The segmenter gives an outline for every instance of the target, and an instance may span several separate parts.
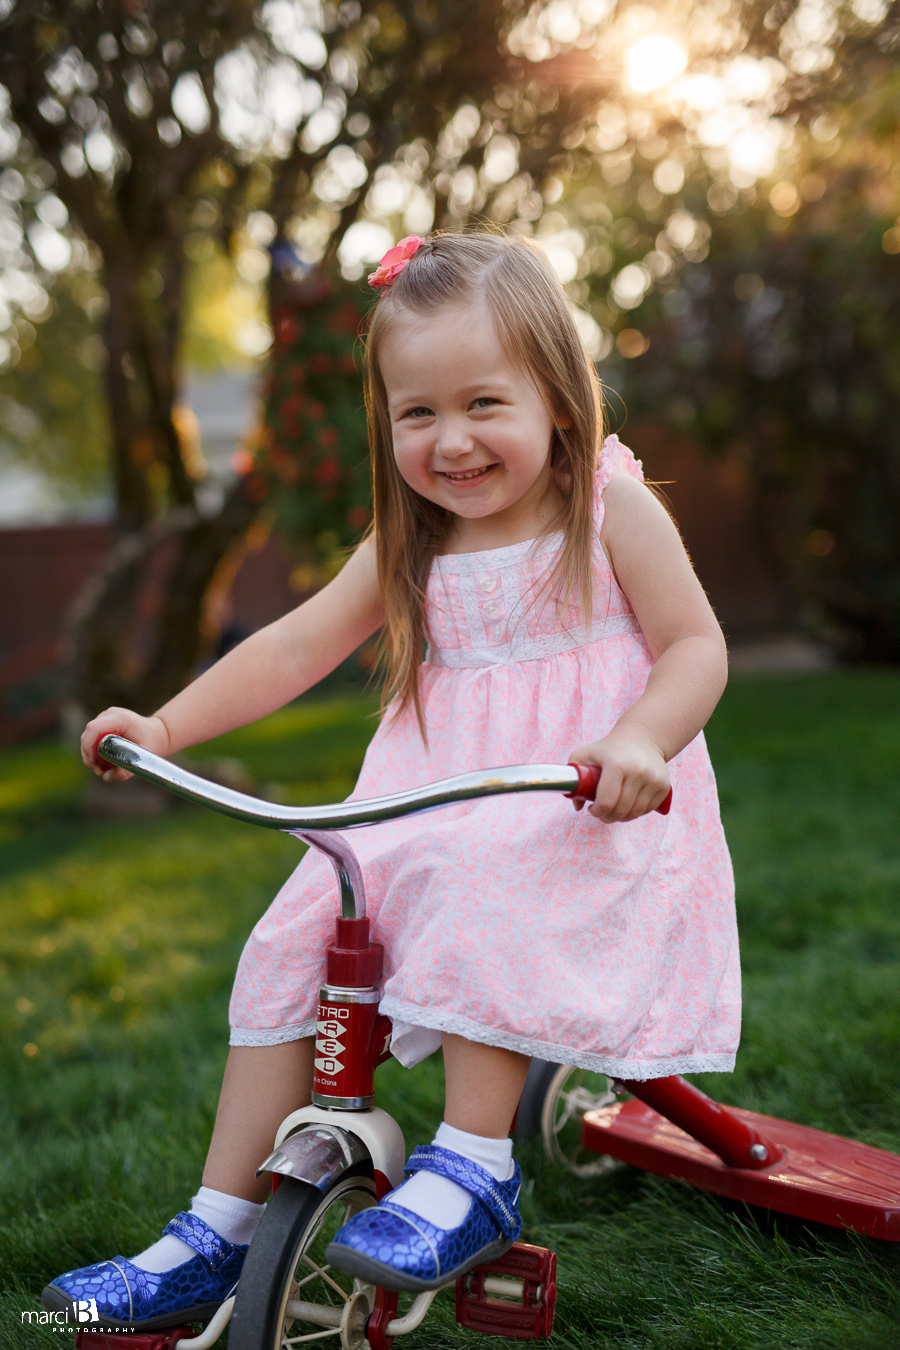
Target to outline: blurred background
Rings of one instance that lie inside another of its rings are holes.
[[[738,662],[816,667],[834,660],[894,662],[900,654],[900,386],[897,319],[900,296],[898,7],[883,0],[699,0],[689,6],[631,0],[287,0],[26,5],[4,0],[0,16],[0,744],[119,703],[148,712],[172,694],[205,659],[290,607],[330,574],[370,520],[358,339],[372,298],[364,274],[401,235],[495,223],[540,242],[570,294],[607,391],[609,421],[665,487]]]
[[[21,1320],[58,1272],[146,1246],[195,1189],[216,1108],[232,975],[246,935],[298,859],[298,842],[141,791],[89,782],[73,751],[85,717],[114,702],[150,712],[228,645],[292,607],[331,575],[371,520],[360,368],[372,265],[405,234],[494,224],[539,241],[566,287],[606,390],[608,421],[666,491],[730,643],[735,674],[708,732],[737,880],[745,999],[744,1034],[736,1074],[698,1077],[716,1098],[900,1151],[900,853],[900,65],[899,0],[159,0],[0,0],[0,1137],[0,1344],[48,1350],[58,1336]],[[525,1236],[560,1252],[559,1342],[578,1350],[829,1350],[900,1347],[900,1247],[752,1211],[625,1168],[605,1181],[575,1178],[526,1149]],[[367,648],[324,689],[187,757],[200,772],[286,802],[336,801],[351,791],[376,714]],[[378,1088],[411,1139],[426,1138],[441,1110],[442,1066],[433,1058],[412,1074],[386,1064]],[[449,1304],[410,1338],[410,1350],[467,1350]]]

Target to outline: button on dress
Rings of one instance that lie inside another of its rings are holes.
[[[362,865],[373,938],[385,947],[384,1013],[394,1021],[392,1048],[402,1063],[412,1065],[439,1046],[441,1031],[632,1080],[733,1068],[740,1027],[740,980],[732,869],[720,819],[714,776],[702,733],[670,762],[674,802],[667,818],[653,812],[629,823],[606,825],[553,792],[474,801],[348,833]],[[559,534],[494,550],[435,558],[426,595],[430,643],[420,675],[429,745],[424,746],[413,710],[384,718],[370,745],[352,798],[383,796],[464,772],[514,763],[566,763],[573,748],[604,737],[643,691],[653,663],[645,638],[598,542],[593,547],[593,616],[588,627],[576,605],[561,610],[540,591],[563,540]],[[270,1045],[314,1034],[316,996],[339,902],[331,863],[310,849],[253,931],[241,957],[230,1007],[232,1045]],[[603,491],[616,470],[642,480],[640,465],[614,435],[605,442],[595,482],[595,534],[603,524]]]

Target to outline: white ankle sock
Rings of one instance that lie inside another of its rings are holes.
[[[391,1195],[391,1200],[439,1227],[454,1228],[464,1221],[472,1201],[471,1194],[451,1179],[423,1171],[415,1174]],[[508,1180],[512,1173],[512,1141],[508,1138],[499,1139],[483,1137],[459,1130],[443,1122],[439,1127],[433,1142],[479,1164],[499,1181]]]
[[[236,1244],[249,1244],[265,1209],[265,1205],[254,1203],[202,1186],[191,1202],[190,1212],[204,1221],[226,1241]],[[171,1232],[131,1259],[133,1264],[151,1273],[165,1273],[197,1255],[195,1250]]]

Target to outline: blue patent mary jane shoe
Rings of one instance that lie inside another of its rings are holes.
[[[236,1286],[249,1245],[229,1244],[198,1216],[182,1211],[163,1229],[164,1234],[172,1233],[199,1253],[170,1271],[158,1274],[145,1271],[122,1256],[61,1275],[42,1291],[43,1306],[54,1311],[68,1310],[77,1324],[89,1311],[91,1325],[96,1312],[97,1327],[117,1327],[149,1331],[194,1321],[208,1321]]]
[[[390,1289],[417,1292],[438,1288],[455,1281],[462,1274],[505,1253],[522,1230],[517,1205],[522,1176],[517,1162],[512,1178],[501,1183],[479,1165],[450,1150],[432,1145],[414,1151],[405,1167],[406,1176],[425,1170],[455,1181],[474,1197],[464,1221],[454,1229],[442,1229],[392,1201],[389,1194],[376,1206],[356,1214],[340,1230],[326,1249],[326,1260],[339,1271]]]

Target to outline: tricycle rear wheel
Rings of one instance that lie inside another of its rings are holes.
[[[570,1065],[563,1065],[532,1059],[518,1111],[514,1136],[517,1141],[541,1139],[547,1157],[580,1178],[600,1175],[618,1166],[613,1160],[586,1150],[581,1143],[581,1120],[586,1111],[608,1105],[616,1099],[607,1076]]]

